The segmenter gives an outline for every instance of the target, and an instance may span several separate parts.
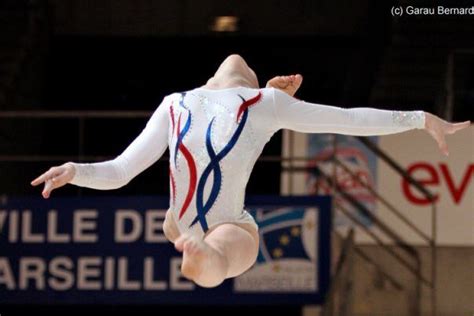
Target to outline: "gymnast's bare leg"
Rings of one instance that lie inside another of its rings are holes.
[[[303,77],[299,74],[295,74],[297,75],[281,76],[277,76],[268,81],[266,87],[269,88],[273,88],[278,89],[286,93],[291,96],[294,96],[297,91],[301,85],[303,80]]]
[[[227,223],[219,225],[212,229],[206,235],[204,239],[186,234],[182,234],[175,242],[175,246],[178,251],[183,252],[183,261],[181,269],[183,275],[197,284],[204,287],[214,287],[220,284],[227,278],[231,278],[240,275],[252,266],[256,259],[258,253],[259,241],[257,230],[249,224],[237,224]]]
[[[181,270],[184,276],[201,286],[206,287],[213,287],[218,285],[223,282],[225,278],[230,278],[240,275],[252,266],[256,259],[258,253],[259,241],[258,233],[254,226],[247,224],[234,224],[228,223],[216,226],[209,231],[205,236],[203,240],[199,238],[186,234],[180,235],[179,231],[174,221],[172,213],[168,210],[165,220],[163,228],[165,235],[170,242],[174,243],[177,250],[183,253],[183,261]]]

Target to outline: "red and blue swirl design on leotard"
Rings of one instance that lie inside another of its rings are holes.
[[[171,161],[170,163],[169,170],[169,174],[171,183],[171,187],[172,203],[173,207],[175,205],[176,197],[176,186],[174,177],[171,166]],[[169,109],[170,109],[170,116],[172,125],[171,136],[172,134],[171,138],[173,137],[175,130],[174,110],[173,109],[173,102],[172,102]]]
[[[176,162],[178,151],[181,151],[186,160],[189,172],[190,178],[188,189],[185,200],[183,204],[179,213],[179,220],[184,215],[189,206],[196,189],[197,175],[197,171],[195,161],[187,147],[183,144],[183,140],[189,130],[191,123],[192,115],[190,110],[185,106],[184,102],[184,98],[187,93],[181,93],[180,106],[186,110],[188,114],[188,118],[182,131],[181,128],[181,113],[180,113],[177,126],[176,133],[177,139],[174,152],[173,161],[176,167]],[[170,110],[172,114],[172,123],[174,126],[174,115],[172,107]],[[175,195],[175,187],[172,194]],[[172,183],[174,183],[174,179],[172,176]],[[173,200],[174,202],[175,197],[173,195]]]
[[[237,142],[247,121],[248,115],[248,108],[260,101],[262,95],[260,91],[258,95],[248,100],[239,95],[243,102],[239,108],[236,120],[238,124],[237,128],[229,141],[220,152],[216,154],[211,141],[211,133],[215,116],[208,125],[206,136],[206,148],[211,161],[204,170],[199,180],[197,189],[196,202],[197,215],[190,225],[190,228],[198,222],[199,222],[204,232],[207,232],[209,228],[206,218],[207,214],[214,204],[216,200],[222,184],[222,175],[219,163],[232,149]],[[204,188],[212,171],[214,174],[214,180],[209,197],[204,204]],[[241,115],[242,117],[240,124],[238,121]]]
[[[179,116],[177,124],[175,124],[175,119],[173,104],[170,107],[170,112],[173,136],[176,132],[176,142],[172,160],[175,166],[177,158],[178,151],[181,151],[186,160],[189,172],[190,178],[188,189],[185,200],[179,212],[179,220],[184,215],[189,206],[195,191],[196,193],[196,200],[197,215],[192,222],[190,227],[199,222],[204,232],[207,232],[209,228],[206,218],[207,214],[214,204],[216,200],[222,184],[222,174],[219,163],[234,147],[238,140],[245,126],[248,116],[248,108],[260,101],[262,95],[259,91],[258,95],[248,100],[239,95],[242,101],[238,111],[236,120],[237,128],[229,141],[220,152],[216,154],[211,141],[211,132],[215,117],[211,121],[208,126],[206,134],[206,147],[210,161],[200,177],[196,192],[197,176],[196,165],[194,159],[188,149],[183,143],[183,139],[189,131],[191,125],[192,115],[191,111],[187,108],[184,102],[185,93],[181,93],[180,106],[187,112],[188,116],[185,125],[181,131],[181,112]],[[212,171],[214,174],[214,179],[210,195],[204,204],[204,188]],[[176,195],[176,189],[175,180],[170,167],[170,173],[173,205],[175,203]],[[177,126],[175,131],[175,125]]]

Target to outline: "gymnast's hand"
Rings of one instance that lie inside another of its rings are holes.
[[[282,76],[277,76],[268,81],[266,85],[267,88],[274,87],[272,88],[278,89],[286,93],[291,96],[294,96],[295,94],[302,84],[303,78],[300,74],[296,74],[298,75]]]
[[[51,192],[55,189],[59,188],[63,186],[73,179],[75,173],[75,169],[73,165],[69,163],[66,163],[62,165],[50,168],[49,170],[41,175],[31,182],[31,185],[35,186],[45,183],[42,195],[45,199],[49,198]]]
[[[425,112],[425,130],[434,138],[443,154],[447,156],[449,155],[447,144],[445,139],[445,135],[452,134],[469,126],[471,122],[467,121],[460,123],[451,123],[444,120],[430,113]]]

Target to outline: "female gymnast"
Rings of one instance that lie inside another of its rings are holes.
[[[284,128],[307,133],[335,133],[366,136],[392,134],[414,129],[424,129],[435,139],[444,154],[448,154],[445,136],[469,126],[470,122],[451,124],[431,114],[420,111],[391,111],[368,108],[355,108],[349,109],[310,103],[292,97],[303,81],[300,75],[275,77],[267,83],[267,87],[260,89],[255,73],[238,54],[226,58],[212,78],[203,86],[189,91],[167,95],[151,117],[140,135],[114,160],[96,163],[79,163],[69,162],[52,168],[31,182],[35,186],[45,183],[42,195],[47,199],[52,191],[69,183],[79,186],[102,190],[115,189],[123,186],[159,159],[168,146],[170,154],[169,170],[170,180],[170,207],[166,215],[163,229],[166,236],[183,255],[182,274],[202,287],[215,287],[226,279],[240,275],[252,266],[258,254],[259,240],[258,228],[253,218],[244,210],[244,192],[252,169],[264,146],[277,131]]]

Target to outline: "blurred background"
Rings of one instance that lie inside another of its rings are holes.
[[[275,75],[301,73],[305,80],[296,97],[312,102],[347,107],[370,107],[395,110],[422,110],[434,113],[450,121],[474,120],[474,14],[405,14],[400,17],[392,15],[392,8],[445,6],[455,8],[473,7],[472,1],[336,0],[248,1],[184,0],[0,0],[0,175],[0,193],[2,197],[39,195],[39,190],[28,185],[33,178],[51,166],[68,161],[101,161],[116,156],[138,135],[152,112],[166,95],[176,91],[185,91],[204,84],[228,54],[239,53],[257,73],[261,87]],[[247,190],[248,195],[328,195],[333,196],[331,254],[331,282],[322,304],[281,304],[276,300],[264,306],[245,305],[217,306],[211,298],[203,307],[189,304],[118,305],[105,303],[65,305],[59,301],[37,304],[16,304],[0,301],[0,315],[5,316],[46,312],[52,315],[81,314],[90,311],[133,313],[139,315],[202,312],[211,315],[233,312],[258,314],[280,312],[289,315],[474,315],[474,132],[472,127],[452,140],[450,158],[442,157],[430,139],[420,131],[375,139],[341,138],[319,139],[286,131],[277,133],[266,147],[251,176]],[[118,196],[169,195],[168,162],[165,157],[125,187],[112,193]],[[84,197],[105,196],[104,192],[68,186],[52,195]],[[357,182],[357,170],[369,174],[372,180]],[[346,185],[348,180],[360,190],[356,194]],[[359,148],[356,154],[340,149]],[[0,281],[0,295],[7,290]],[[321,146],[329,149],[324,156]]]

